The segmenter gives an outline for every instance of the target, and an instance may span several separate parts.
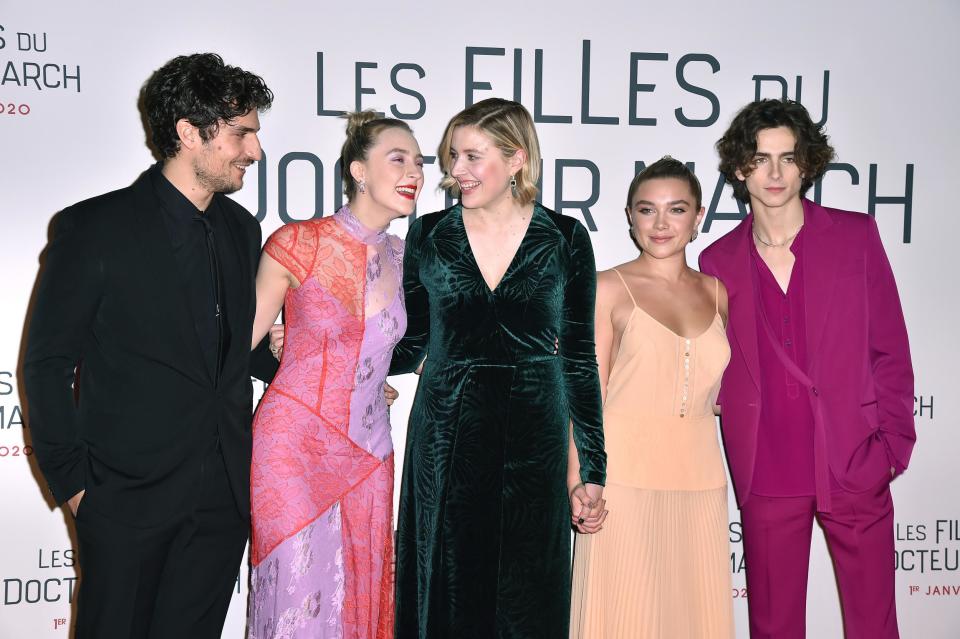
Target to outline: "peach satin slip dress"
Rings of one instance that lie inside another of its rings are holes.
[[[730,638],[734,637],[732,602],[726,478],[713,408],[730,351],[719,311],[703,334],[690,338],[675,334],[640,308],[627,287],[634,306],[611,365],[603,414],[608,467],[604,494],[610,514],[602,530],[594,535],[577,535],[574,557],[571,639],[695,639]]]

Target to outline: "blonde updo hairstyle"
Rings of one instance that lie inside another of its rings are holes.
[[[453,117],[447,126],[438,150],[438,156],[443,175],[440,187],[448,190],[457,198],[460,194],[458,182],[451,174],[453,162],[451,157],[452,139],[455,128],[462,126],[475,126],[491,139],[500,150],[504,158],[511,158],[521,149],[526,153],[526,161],[514,177],[517,181],[515,198],[521,206],[531,203],[536,198],[541,158],[539,144],[532,117],[522,104],[499,98],[489,98],[470,106]]]
[[[355,161],[367,161],[369,150],[374,146],[381,132],[390,128],[399,128],[412,134],[410,127],[402,120],[380,117],[373,109],[348,113],[343,116],[347,121],[346,130],[346,138],[341,149],[341,173],[344,191],[348,201],[355,197],[357,190],[357,183],[351,172],[351,164]]]

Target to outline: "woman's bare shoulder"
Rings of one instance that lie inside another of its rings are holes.
[[[597,273],[597,303],[609,306],[625,301],[629,302],[629,295],[627,291],[625,282],[630,282],[635,274],[636,268],[635,261],[630,261]]]

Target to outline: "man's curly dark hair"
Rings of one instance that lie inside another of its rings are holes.
[[[750,196],[745,183],[739,180],[735,174],[739,170],[745,177],[754,169],[752,161],[756,152],[757,134],[763,129],[788,127],[796,138],[795,161],[802,175],[801,197],[817,181],[822,177],[835,153],[820,125],[815,124],[804,106],[796,101],[784,99],[763,99],[749,104],[739,111],[724,134],[715,145],[720,158],[719,169],[734,191],[734,196],[739,200],[749,204]]]
[[[175,57],[153,73],[143,87],[143,104],[153,143],[164,158],[174,157],[179,151],[180,143],[175,124],[184,118],[198,128],[202,140],[207,141],[216,135],[220,122],[228,122],[254,109],[260,112],[270,108],[274,95],[260,77],[237,67],[225,65],[221,57],[214,53],[200,53]]]

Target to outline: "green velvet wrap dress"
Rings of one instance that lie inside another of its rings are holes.
[[[580,457],[582,482],[604,484],[605,475],[601,400],[594,342],[595,264],[588,231],[577,221],[536,205],[527,232],[500,283],[490,291],[471,252],[459,205],[417,218],[407,234],[404,262],[404,290],[408,322],[407,333],[394,352],[391,373],[410,372],[427,356],[408,424],[398,520],[396,639],[449,638],[560,638],[568,635],[570,595],[570,510],[566,484],[570,424]]]

